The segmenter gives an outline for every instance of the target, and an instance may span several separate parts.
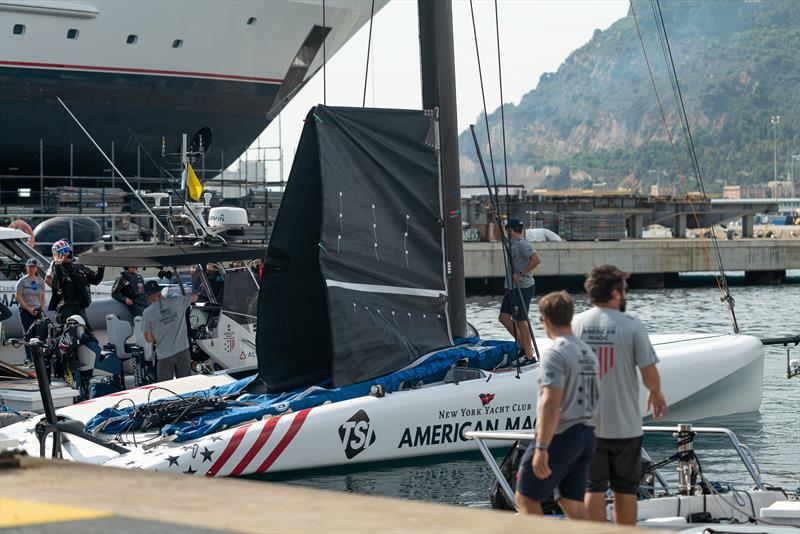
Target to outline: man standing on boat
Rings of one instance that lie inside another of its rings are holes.
[[[606,491],[610,487],[614,494],[614,519],[616,523],[634,525],[637,518],[637,499],[640,477],[640,454],[643,434],[637,368],[648,391],[647,409],[652,408],[654,420],[666,416],[667,404],[660,387],[660,378],[656,365],[658,360],[643,323],[626,313],[627,279],[629,274],[609,265],[594,267],[586,277],[585,287],[593,307],[575,317],[572,323],[573,331],[594,350],[598,361],[598,383],[600,398],[595,424],[597,440],[596,450],[589,469],[588,487],[585,502],[589,519],[606,522]]]
[[[543,515],[541,502],[557,489],[557,503],[570,519],[585,519],[584,501],[587,474],[595,446],[593,422],[598,400],[597,377],[597,362],[591,348],[575,336],[571,328],[574,306],[572,299],[564,290],[546,295],[538,301],[542,324],[548,337],[553,340],[552,346],[543,353],[538,375],[538,403],[534,442],[530,444],[521,461],[517,480],[516,501],[519,512]]]
[[[147,342],[155,344],[157,381],[162,381],[191,376],[191,361],[187,331],[186,317],[186,311],[190,304],[197,301],[197,294],[182,294],[167,298],[162,297],[161,288],[156,281],[150,280],[144,286],[144,295],[151,303],[142,313],[144,335]]]
[[[144,295],[144,282],[143,278],[138,272],[137,266],[126,266],[123,270],[119,277],[115,281],[111,295],[114,299],[126,305],[129,309],[133,317],[141,316],[144,310],[149,304]]]
[[[528,328],[528,310],[535,291],[535,284],[532,272],[542,261],[532,246],[524,237],[524,225],[520,219],[510,218],[506,226],[509,234],[512,271],[505,281],[506,292],[502,301],[500,310],[499,321],[521,346],[527,359],[533,360],[533,352],[531,334]]]

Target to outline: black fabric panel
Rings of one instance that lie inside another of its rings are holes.
[[[329,381],[337,388],[385,374],[409,364],[424,353],[451,345],[445,311],[446,307],[438,162],[434,144],[435,122],[431,112],[317,107],[309,112],[271,238],[259,300],[257,343],[260,376],[272,393]],[[326,279],[343,283],[441,291],[441,296],[415,296],[380,292],[371,287],[364,291],[326,285]]]
[[[336,346],[336,356],[334,360],[334,384],[339,387],[387,374],[405,366],[427,352],[450,345],[445,314],[445,299],[355,291],[336,287],[328,287],[329,307],[338,311],[331,313],[330,318]]]
[[[317,139],[312,109],[307,117],[270,241],[259,296],[259,314],[256,340],[260,377],[270,392],[280,392],[325,381],[331,378],[332,355],[324,287],[319,265],[319,243],[321,208],[321,193]]]
[[[323,206],[320,254],[320,266],[324,279],[340,282],[445,291],[438,159],[434,144],[435,121],[432,113],[419,111],[319,107],[316,111],[319,140]],[[328,305],[334,354],[333,384],[338,387],[369,379],[402,367],[422,354],[450,345],[444,311],[446,299],[369,293],[328,287]],[[409,328],[413,323],[389,321],[372,324],[353,321],[353,303],[371,308],[376,306],[421,319],[422,313],[442,316],[441,322],[430,321],[425,328]]]
[[[149,267],[176,267],[217,262],[222,262],[240,260],[250,260],[264,257],[266,249],[261,247],[234,245],[225,246],[219,245],[206,246],[178,245],[162,245],[150,247],[141,247],[117,249],[110,251],[89,252],[81,254],[78,259],[78,263],[95,266],[107,266],[122,267],[126,266]]]
[[[338,281],[444,290],[442,230],[439,205],[439,174],[433,134],[435,123],[432,114],[419,111],[319,107],[317,111],[323,194],[323,212],[320,261],[323,275]]]

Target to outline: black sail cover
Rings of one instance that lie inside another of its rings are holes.
[[[349,108],[316,106],[308,114],[269,244],[260,294],[257,345],[260,376],[272,393],[323,383],[340,387],[386,374],[404,367],[427,352],[452,345],[446,312],[445,262],[435,115],[430,111]]]

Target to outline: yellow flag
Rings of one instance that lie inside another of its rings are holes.
[[[187,187],[190,198],[194,201],[200,201],[201,196],[203,192],[203,187],[200,181],[192,168],[191,164],[187,164],[188,166]]]

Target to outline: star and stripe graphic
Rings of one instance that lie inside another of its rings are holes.
[[[238,476],[244,474],[264,473],[276,462],[292,442],[304,424],[311,409],[305,409],[295,413],[274,417],[265,421],[247,424],[235,429],[218,458],[214,462],[205,474],[210,477],[217,476]],[[281,421],[289,417],[293,417],[288,428],[273,449],[263,456],[267,449],[266,445],[269,439],[275,432],[276,428]]]
[[[599,379],[602,380],[614,366],[614,345],[605,345],[603,346],[598,346],[592,347],[597,355],[598,363],[598,371]]]

